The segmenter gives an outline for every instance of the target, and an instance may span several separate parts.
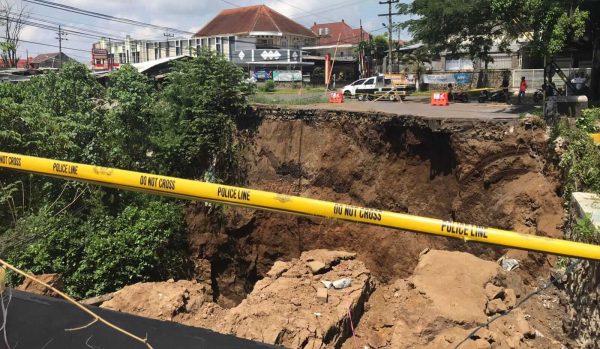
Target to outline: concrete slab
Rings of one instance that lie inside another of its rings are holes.
[[[591,215],[591,221],[596,227],[600,228],[600,195],[594,193],[578,192],[574,192],[572,195],[572,199],[573,207],[577,210],[577,214],[580,218],[587,214]]]

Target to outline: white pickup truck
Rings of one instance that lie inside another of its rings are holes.
[[[367,100],[380,99],[392,101],[404,100],[410,94],[415,91],[415,86],[411,84],[399,83],[392,81],[392,79],[379,74],[378,76],[374,76],[367,79],[361,84],[357,86],[354,92],[358,99],[362,101]]]
[[[345,86],[342,88],[342,92],[345,98],[350,98],[355,96],[356,90],[359,87],[368,79],[360,79],[355,81],[350,84]]]

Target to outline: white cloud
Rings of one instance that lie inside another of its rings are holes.
[[[54,0],[59,3],[105,14],[195,32],[203,26],[222,10],[234,7],[221,0],[90,0]],[[374,0],[332,0],[328,2],[320,0],[226,0],[229,2],[244,6],[264,4],[308,27],[312,26],[313,22],[324,23],[343,19],[352,26],[358,27],[361,17],[364,27],[371,29],[380,28],[378,14],[388,10]],[[105,33],[112,36],[124,37],[128,33],[132,38],[149,39],[162,37],[164,32],[148,28],[131,26],[31,4],[25,3],[32,12],[44,18],[51,15],[53,21],[71,24],[76,27]],[[22,38],[31,41],[40,41],[52,44],[58,43],[53,32],[37,28],[28,27]],[[67,47],[90,50],[95,38],[74,38],[70,41],[62,44]],[[42,47],[23,44],[22,50],[27,48],[49,52],[56,49],[49,47]],[[86,52],[77,52],[77,55],[87,56]]]

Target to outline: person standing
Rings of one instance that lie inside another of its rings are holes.
[[[525,96],[525,95],[527,88],[527,82],[524,76],[522,78],[521,76],[521,81],[519,89],[518,99],[519,105],[522,101],[522,100]]]
[[[510,104],[509,85],[509,81],[508,72],[504,72],[503,76],[502,85],[501,85],[505,98],[506,103],[509,104]]]

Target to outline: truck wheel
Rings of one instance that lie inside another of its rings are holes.
[[[403,101],[407,100],[406,99],[406,96],[402,96],[399,98]]]
[[[362,94],[358,94],[357,97],[358,101],[362,101],[364,100],[364,96]]]
[[[389,100],[390,101],[394,102],[398,100],[395,94],[391,94],[388,96]]]

